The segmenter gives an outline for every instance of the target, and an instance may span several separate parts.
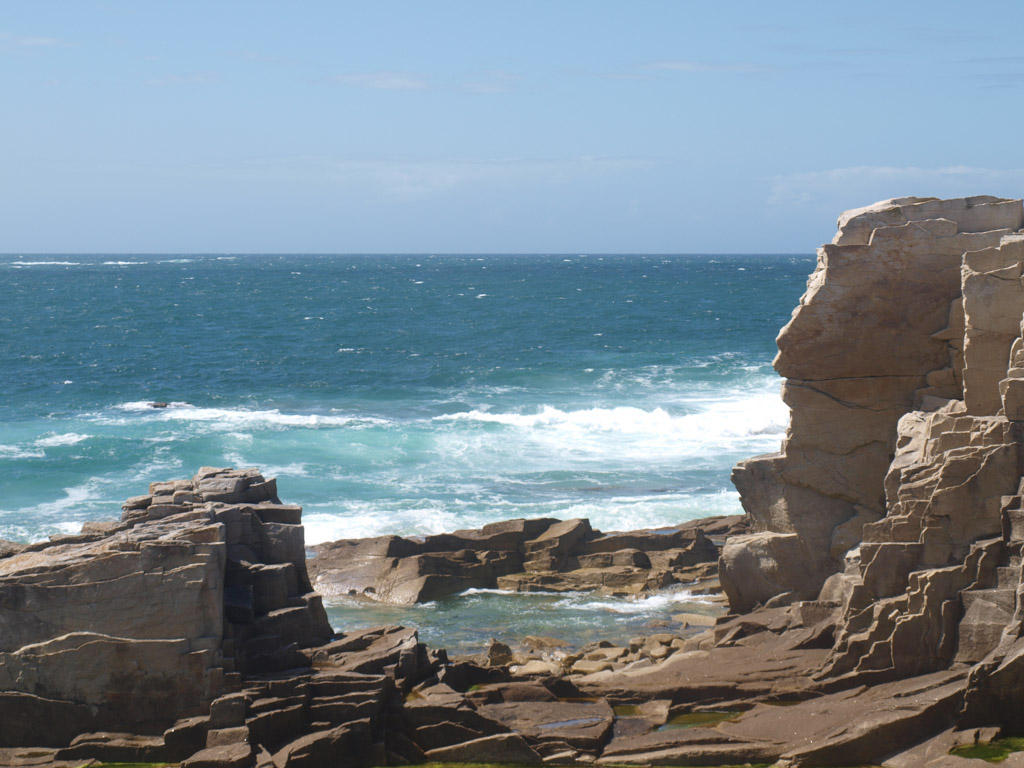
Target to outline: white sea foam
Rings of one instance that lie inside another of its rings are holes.
[[[306,465],[296,462],[284,465],[264,464],[248,461],[240,453],[227,453],[224,457],[228,465],[236,467],[248,467],[257,466],[264,477],[283,477],[287,478],[302,477],[309,477],[310,473]]]
[[[227,466],[237,467],[236,468],[249,466],[249,464],[238,452],[228,452],[223,455],[223,464]]]
[[[96,500],[97,482],[90,481],[81,485],[63,488],[64,497],[32,506],[18,511],[20,515],[48,518],[61,514],[86,503]],[[64,524],[68,521],[60,521]]]
[[[160,422],[195,422],[208,423],[219,429],[236,432],[241,428],[251,429],[268,428],[287,428],[360,427],[389,424],[389,420],[365,417],[355,417],[348,415],[294,414],[282,413],[277,409],[212,408],[195,406],[188,403],[174,402],[168,403],[167,407],[155,408],[147,401],[132,401],[115,406],[115,410],[144,414],[147,421]],[[101,414],[94,417],[101,423],[126,424],[126,420]]]
[[[362,538],[392,534],[407,535],[429,535],[482,525],[484,521],[478,521],[450,508],[442,502],[429,499],[416,499],[391,502],[344,500],[334,504],[327,503],[306,505],[303,520],[306,542],[311,545],[339,539]]]
[[[133,401],[119,404],[114,407],[124,411],[147,411],[156,410],[153,405],[153,401],[147,401]],[[168,408],[181,407],[192,407],[188,402],[170,402],[167,404]]]
[[[45,437],[37,439],[34,443],[35,446],[45,448],[72,445],[82,442],[92,437],[87,434],[73,433],[57,434],[49,435]]]
[[[266,477],[309,477],[311,473],[305,464],[298,462],[294,462],[286,465],[280,465],[266,464],[261,467],[262,474]]]
[[[0,445],[0,459],[12,459],[39,458],[44,458],[46,454],[42,451],[37,451],[29,450],[17,445]]]
[[[150,263],[146,261],[105,261],[103,265],[117,266],[121,266],[144,265]]]
[[[595,599],[580,603],[578,598],[570,597],[556,603],[556,607],[572,608],[578,610],[601,611],[622,614],[661,614],[676,608],[681,604],[707,601],[693,597],[691,592],[685,589],[677,589],[658,593],[641,598],[628,600],[614,599]]]
[[[539,412],[527,414],[479,410],[436,416],[435,421],[498,424],[530,433],[530,439],[582,455],[615,455],[640,459],[645,454],[677,457],[698,454],[712,448],[717,452],[732,446],[766,450],[783,437],[788,421],[788,409],[777,394],[763,394],[732,400],[711,400],[706,403],[694,403],[695,412],[674,414],[660,407],[647,410],[632,406],[624,406],[566,411],[546,405]],[[615,448],[609,446],[608,439],[616,440]],[[467,443],[465,449],[480,448]]]

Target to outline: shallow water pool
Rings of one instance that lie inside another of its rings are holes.
[[[393,606],[354,598],[332,598],[326,607],[332,626],[339,632],[384,625],[401,625],[418,628],[421,641],[435,648],[445,648],[452,654],[482,653],[491,637],[515,647],[526,635],[553,638],[565,643],[566,648],[577,648],[591,641],[607,640],[615,644],[627,644],[631,637],[665,631],[680,633],[681,625],[671,618],[675,614],[686,612],[714,615],[718,613],[716,604],[683,588],[677,588],[639,599],[616,598],[586,593],[513,593],[494,590],[470,590],[457,596],[412,607]]]

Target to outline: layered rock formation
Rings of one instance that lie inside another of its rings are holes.
[[[308,564],[316,591],[326,596],[349,595],[402,605],[435,600],[473,588],[528,592],[594,591],[620,596],[637,596],[673,585],[715,578],[720,551],[715,542],[744,529],[744,522],[738,515],[690,522],[670,529],[605,534],[592,528],[587,519],[516,519],[490,524],[478,529],[428,536],[420,540],[392,536],[336,541],[312,547],[315,556]]]
[[[317,768],[476,760],[533,764],[596,759],[611,736],[617,717],[608,699],[588,697],[570,681],[589,674],[647,667],[682,651],[683,639],[665,633],[634,639],[627,648],[601,642],[576,650],[559,648],[556,640],[532,638],[531,648],[514,651],[496,642],[480,658],[453,661],[419,643],[415,630],[391,627],[334,634],[307,573],[300,507],[280,503],[275,483],[255,471],[203,468],[190,480],[151,483],[148,494],[127,500],[120,523],[87,524],[81,534],[28,546],[5,546],[0,564],[0,765],[83,765],[91,761],[179,761],[187,768]],[[325,544],[312,562],[319,582],[336,591],[356,578],[431,597],[466,589],[474,571],[460,575],[460,566],[471,561],[512,563],[507,575],[521,589],[595,588],[629,595],[678,578],[704,577],[704,590],[713,588],[719,548],[703,530],[719,541],[740,522],[735,517],[708,519],[669,530],[600,534],[584,520],[517,520],[417,541],[394,538]],[[669,706],[661,701],[631,716],[631,733],[648,732],[666,721]],[[720,609],[676,618],[691,634],[712,623]],[[383,556],[405,547],[405,559]],[[426,576],[424,562],[443,564]]]
[[[275,485],[253,470],[234,471],[203,468],[192,480],[150,484],[150,493],[127,501],[121,523],[86,525],[82,534],[26,547],[0,561],[0,723],[0,747],[24,744],[63,746],[83,732],[124,731],[145,734],[160,733],[179,718],[207,713],[213,701],[240,686],[243,675],[272,672],[309,663],[299,649],[327,642],[333,635],[318,595],[310,592],[299,507],[280,504]]]
[[[775,368],[786,378],[782,396],[791,409],[791,422],[781,452],[740,463],[732,475],[755,531],[732,542],[726,552],[723,583],[735,609],[747,610],[757,604],[815,598],[827,578],[845,569],[844,557],[861,542],[863,528],[887,515],[886,478],[898,444],[897,422],[914,409],[935,410],[948,400],[962,400],[971,416],[995,416],[1001,407],[998,383],[1007,376],[1009,347],[1019,333],[1020,313],[1009,294],[1021,292],[1012,264],[1022,222],[1021,201],[979,197],[954,200],[899,198],[842,214],[834,241],[819,248],[817,265],[791,321],[780,333]],[[1018,385],[1006,385],[1013,399]]]

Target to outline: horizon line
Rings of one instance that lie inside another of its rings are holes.
[[[398,251],[270,251],[266,252],[230,251],[101,251],[78,252],[66,251],[32,252],[0,252],[0,258],[13,257],[73,256],[78,257],[109,256],[331,256],[413,256],[424,257],[447,256],[574,256],[578,257],[603,256],[771,256],[815,255],[814,251],[805,252],[791,251],[723,251],[719,252],[705,251],[597,251],[585,253],[570,251]]]

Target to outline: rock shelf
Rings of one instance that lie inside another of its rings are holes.
[[[324,596],[356,596],[401,605],[427,602],[473,589],[500,589],[515,592],[551,592],[588,591],[617,596],[639,596],[673,585],[712,581],[717,591],[718,541],[746,530],[741,515],[692,521],[669,529],[607,533],[592,529],[587,519],[517,519],[490,524],[478,529],[424,537],[419,540],[391,536],[337,541],[311,547],[314,556],[307,564],[315,589]]]

